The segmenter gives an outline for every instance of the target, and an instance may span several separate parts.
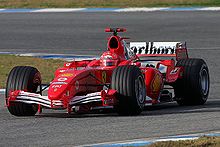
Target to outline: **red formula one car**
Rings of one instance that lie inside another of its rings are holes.
[[[208,98],[209,90],[209,73],[208,68],[204,60],[200,59],[189,58],[187,52],[186,43],[176,42],[134,42],[126,43],[125,38],[118,36],[118,32],[125,32],[126,30],[122,28],[107,28],[105,32],[113,32],[113,35],[109,37],[107,45],[108,50],[101,55],[100,59],[76,61],[65,63],[63,67],[56,70],[54,80],[46,87],[49,87],[47,96],[42,96],[42,91],[47,88],[42,88],[40,72],[36,68],[27,66],[18,66],[13,68],[8,76],[6,92],[6,104],[9,111],[12,115],[21,116],[30,116],[42,111],[42,108],[59,109],[66,109],[68,113],[75,112],[88,112],[99,109],[112,108],[120,115],[136,115],[140,114],[145,106],[150,105],[154,105],[159,103],[175,101],[181,105],[197,105],[204,104]]]

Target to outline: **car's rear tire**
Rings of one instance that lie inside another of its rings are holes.
[[[202,59],[182,59],[178,61],[176,66],[181,67],[183,67],[183,76],[182,78],[177,80],[177,81],[174,85],[174,90],[176,99],[178,104],[181,105],[201,105],[205,103],[207,101],[209,92],[209,71],[207,66],[204,60]]]
[[[118,93],[117,97],[118,101],[117,105],[115,106],[116,112],[120,115],[137,115],[141,113],[144,107],[144,104],[146,96],[146,88],[143,75],[140,69],[136,66],[128,65],[124,65],[126,66],[120,66],[116,68],[113,72],[111,82],[111,89],[115,89]]]
[[[15,66],[10,72],[7,80],[5,98],[6,96],[6,103],[8,103],[7,100],[8,96],[9,98],[10,91],[19,90],[23,90],[29,92],[35,93],[36,92],[38,87],[41,83],[41,77],[39,72],[36,68],[28,66]],[[35,115],[38,109],[37,105],[33,104],[28,104],[20,102],[10,102],[10,105],[7,107],[9,111],[12,115],[19,116],[31,116]]]

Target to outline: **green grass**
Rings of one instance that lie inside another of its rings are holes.
[[[204,137],[206,136],[202,137],[198,138],[200,139],[190,140],[177,141],[173,141],[157,142],[156,143],[146,146],[147,147],[220,147],[220,137]]]
[[[189,6],[187,7],[194,6],[220,6],[220,0],[0,0],[0,8],[66,8],[87,7],[112,7],[116,8],[137,7],[166,7],[170,6],[172,7],[176,7]]]
[[[65,61],[59,60],[48,59],[46,60],[38,58],[30,57],[23,57],[11,55],[0,55],[0,88],[5,88],[6,83],[8,75],[11,69],[15,66],[31,66],[35,67],[41,72],[42,80],[43,83],[48,83],[53,79],[55,70],[59,67],[62,67]]]

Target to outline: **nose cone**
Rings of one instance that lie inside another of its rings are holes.
[[[50,86],[48,90],[48,98],[51,100],[57,100],[61,99],[63,95],[68,89],[68,87],[73,80],[75,76],[74,75],[73,73],[63,73],[58,76],[52,81]]]

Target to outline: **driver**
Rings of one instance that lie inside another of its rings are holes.
[[[103,53],[100,59],[100,62],[101,66],[117,66],[119,62],[119,58],[118,55],[109,51],[107,51]]]

